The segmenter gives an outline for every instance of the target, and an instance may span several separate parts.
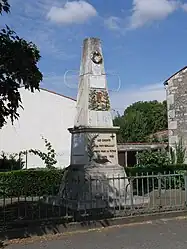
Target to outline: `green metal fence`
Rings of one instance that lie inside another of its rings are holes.
[[[182,172],[177,173],[157,174],[143,173],[140,175],[126,177],[126,179],[121,177],[112,177],[104,179],[84,179],[84,184],[82,179],[74,179],[73,186],[82,191],[78,191],[76,196],[70,194],[71,190],[67,187],[70,182],[65,182],[63,191],[59,194],[55,191],[54,195],[50,196],[41,196],[37,195],[33,196],[10,196],[3,190],[7,186],[0,186],[1,191],[0,198],[0,230],[12,228],[12,226],[17,227],[21,224],[29,224],[32,222],[48,220],[62,220],[67,222],[88,219],[98,219],[103,217],[107,218],[108,217],[136,215],[158,212],[162,212],[180,210],[185,210],[187,201],[187,176]],[[115,190],[115,186],[118,186],[118,181],[124,191]],[[124,182],[129,182],[124,187],[120,184]],[[88,187],[80,188],[81,184]]]

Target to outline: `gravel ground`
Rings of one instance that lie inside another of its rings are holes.
[[[163,220],[150,222],[142,224],[134,224],[110,228],[100,229],[96,231],[87,232],[81,233],[75,233],[57,236],[56,235],[44,237],[39,240],[31,239],[24,241],[20,242],[16,242],[6,247],[8,249],[36,249],[40,248],[51,249],[59,249],[63,248],[70,249],[115,249],[159,249],[187,249],[187,238],[186,234],[187,228],[187,219],[180,219],[178,220]]]

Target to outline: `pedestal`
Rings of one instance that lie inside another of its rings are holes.
[[[126,205],[131,204],[132,198],[130,190],[130,185],[124,170],[122,166],[118,165],[114,165],[107,162],[103,164],[93,161],[86,165],[71,165],[67,171],[65,183],[62,187],[60,191],[60,196],[64,201],[67,207],[73,210],[89,210],[96,209],[113,208]]]

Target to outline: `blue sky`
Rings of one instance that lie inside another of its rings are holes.
[[[41,52],[42,57],[39,66],[44,75],[44,79],[41,86],[49,89],[69,96],[76,97],[78,81],[78,73],[83,39],[90,36],[95,37],[99,37],[102,41],[106,72],[109,74],[108,81],[113,108],[118,111],[124,110],[124,107],[136,101],[143,100],[164,100],[165,94],[163,83],[165,79],[186,65],[187,55],[187,2],[175,0],[100,0],[78,1],[50,0],[11,0],[11,14],[1,16],[1,25],[6,23],[16,31],[21,36],[28,40],[32,41],[37,45]],[[67,74],[67,81],[71,88],[68,88],[64,83],[64,73],[68,70],[75,70]],[[121,83],[121,87],[119,91],[115,92],[118,87],[118,77],[120,77]]]

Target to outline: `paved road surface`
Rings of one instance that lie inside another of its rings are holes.
[[[172,221],[153,221],[152,224],[134,225],[130,226],[106,229],[103,230],[78,234],[67,235],[55,240],[49,241],[40,242],[36,242],[31,244],[23,245],[20,244],[10,245],[6,248],[11,249],[63,249],[128,249],[187,249],[187,220],[174,220]]]

